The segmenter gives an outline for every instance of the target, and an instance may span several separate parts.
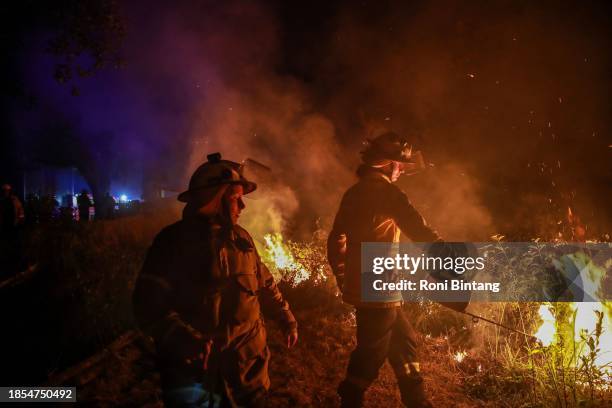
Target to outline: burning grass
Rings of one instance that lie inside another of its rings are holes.
[[[612,349],[608,341],[610,304],[479,303],[469,307],[472,312],[536,336],[540,341],[473,319],[434,303],[424,302],[405,305],[409,318],[421,334],[421,351],[428,395],[437,407],[490,407],[607,406],[612,403],[609,360]],[[148,215],[81,226],[54,226],[33,233],[30,239],[30,255],[37,257],[45,275],[45,294],[64,305],[61,309],[67,318],[59,333],[63,349],[86,344],[81,350],[86,354],[109,343],[124,331],[133,327],[130,294],[147,247],[155,234],[177,214],[173,213],[154,217]],[[283,239],[280,234],[269,234],[259,242],[261,256],[277,278],[300,323],[300,341],[296,350],[286,351],[278,328],[271,321],[269,340],[273,355],[271,363],[272,393],[270,406],[337,406],[336,387],[343,377],[350,352],[354,346],[355,323],[353,309],[342,303],[325,260],[324,240],[298,243]],[[115,390],[116,395],[107,395],[114,402],[130,401],[130,390],[138,390],[138,401],[159,401],[158,382],[144,371],[152,369],[152,364],[134,363],[151,357],[141,348],[123,362],[110,362],[104,375],[84,386],[81,394],[91,396],[92,401],[104,390]],[[366,397],[366,406],[401,406],[391,368],[386,365]],[[143,377],[143,384],[127,386],[128,377],[131,384]]]
[[[468,406],[594,406],[606,406],[612,402],[611,373],[612,350],[610,316],[610,302],[596,303],[482,303],[471,306],[481,315],[510,327],[514,327],[526,334],[513,333],[485,322],[473,321],[433,302],[412,303],[406,306],[415,327],[425,335],[422,341],[423,355],[431,359],[423,363],[433,391],[432,399],[441,406],[456,406],[464,402]],[[263,259],[289,286],[287,292],[304,291],[303,286],[308,286],[308,293],[325,288],[330,299],[338,294],[325,276],[331,274],[326,265],[322,242],[301,243],[283,242],[279,234],[272,239],[266,238]],[[453,380],[444,384],[454,385],[448,399],[444,400],[435,385],[449,366],[454,374]],[[344,359],[348,356],[346,348],[327,346],[325,355],[329,351]],[[505,259],[508,274],[519,268],[513,262],[518,261]],[[539,255],[539,246],[535,242],[530,251],[534,258]],[[331,310],[338,310],[338,305],[320,310],[323,317]],[[335,329],[336,333],[344,333],[350,318],[345,318],[342,330]],[[322,319],[312,314],[300,320],[307,321]],[[603,274],[591,278],[601,286]],[[520,262],[533,262],[528,253]],[[320,339],[326,336],[321,332],[316,337]],[[376,386],[371,393],[380,393]],[[350,316],[350,311],[345,310],[345,316]],[[465,393],[460,399],[456,393]],[[341,348],[343,353],[333,353]]]

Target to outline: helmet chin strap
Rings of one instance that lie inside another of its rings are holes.
[[[376,168],[378,169],[386,167],[392,164],[394,162],[391,160],[384,160],[384,161],[374,164],[370,164],[370,167]]]
[[[386,177],[390,179],[393,173],[394,168],[393,165],[393,161],[390,160],[386,160],[382,163],[373,164],[369,164],[370,167],[381,173]]]

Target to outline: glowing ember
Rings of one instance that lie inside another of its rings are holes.
[[[283,241],[283,236],[279,233],[273,233],[264,235],[265,246],[262,252],[263,261],[272,269],[281,273],[283,279],[287,280],[296,285],[308,279],[311,275],[304,266],[296,260],[289,248]]]
[[[464,360],[467,355],[467,352],[465,351],[458,351],[454,356],[454,360],[459,363],[460,363]]]

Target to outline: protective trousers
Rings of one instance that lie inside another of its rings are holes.
[[[409,407],[424,407],[429,406],[425,398],[417,355],[416,334],[400,306],[384,308],[356,308],[357,334],[357,345],[350,357],[346,379],[341,383],[338,391],[341,398],[343,407],[361,407],[365,391],[377,377],[380,368],[388,358],[395,374],[400,388],[403,403]]]

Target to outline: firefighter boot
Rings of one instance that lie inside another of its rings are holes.
[[[427,399],[424,389],[423,379],[419,376],[403,376],[397,379],[400,390],[402,403],[408,408],[433,408],[433,406]]]
[[[341,408],[358,408],[362,407],[365,389],[352,382],[345,379],[338,387],[338,394],[341,400]]]

